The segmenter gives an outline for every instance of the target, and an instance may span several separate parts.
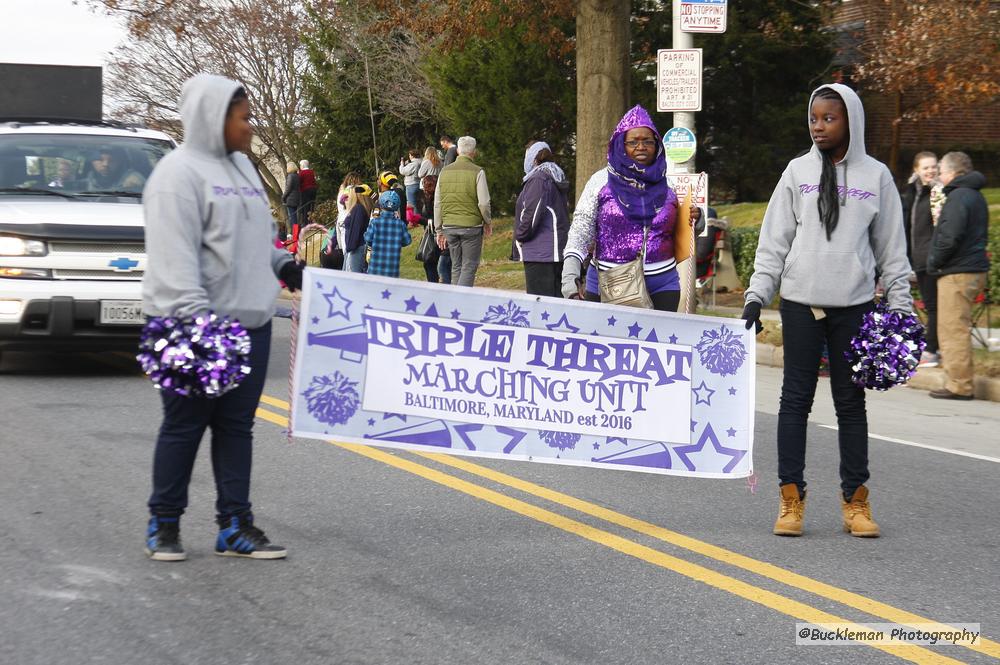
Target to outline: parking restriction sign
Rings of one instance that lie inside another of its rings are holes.
[[[679,16],[680,28],[682,32],[703,33],[724,33],[726,29],[727,7],[727,0],[681,0]]]
[[[657,53],[657,112],[692,112],[701,110],[702,100],[702,49],[660,49]]]

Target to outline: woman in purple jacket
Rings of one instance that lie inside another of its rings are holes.
[[[527,294],[560,297],[564,248],[566,244],[570,225],[566,198],[569,185],[563,171],[554,161],[550,147],[544,142],[533,142],[526,149],[524,164],[524,186],[516,201],[514,232],[514,253],[523,261],[526,289]]]
[[[597,270],[606,270],[635,260],[642,247],[644,229],[648,228],[644,273],[646,285],[656,310],[677,311],[680,298],[680,283],[676,268],[675,251],[675,231],[678,218],[678,200],[666,178],[666,161],[662,140],[647,112],[638,104],[627,112],[614,132],[608,146],[608,164],[590,178],[579,198],[567,241],[562,278],[562,294],[567,297],[580,297],[593,301],[600,301]],[[581,279],[582,264],[593,246],[594,259],[585,278]]]

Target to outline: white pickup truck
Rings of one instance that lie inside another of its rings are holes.
[[[141,281],[146,262],[141,197],[142,187],[156,163],[176,145],[165,133],[106,122],[5,121],[0,116],[0,350],[22,348],[133,349],[143,322],[141,310]]]

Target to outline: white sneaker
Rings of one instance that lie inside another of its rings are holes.
[[[940,363],[940,358],[938,354],[930,353],[926,351],[922,353],[921,358],[918,364],[918,368],[932,368],[939,367]]]

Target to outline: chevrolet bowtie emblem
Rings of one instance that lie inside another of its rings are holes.
[[[138,266],[139,262],[137,260],[133,260],[126,257],[121,257],[109,262],[107,266],[114,268],[118,271],[127,272]]]

